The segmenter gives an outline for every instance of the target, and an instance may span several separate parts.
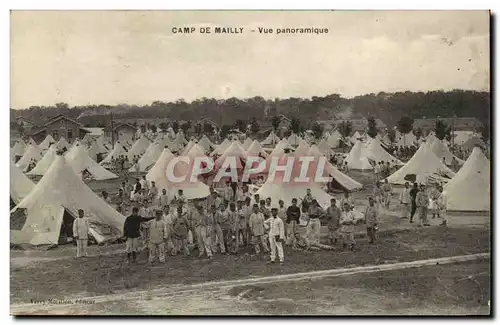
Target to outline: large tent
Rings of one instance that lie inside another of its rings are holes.
[[[153,142],[146,151],[143,156],[139,159],[137,163],[139,167],[138,170],[140,172],[144,172],[148,170],[153,166],[160,156],[165,148],[165,146],[161,143]],[[137,171],[137,168],[134,164],[129,170],[129,172],[133,172]]]
[[[441,162],[442,161],[436,156],[427,143],[423,143],[410,160],[402,167],[387,178],[390,183],[402,185],[409,180],[404,178],[408,175],[416,175],[416,181],[420,183],[426,183],[428,177],[443,177],[443,181],[447,178],[451,179],[456,174]]]
[[[102,158],[108,151],[107,148],[99,142],[94,140],[87,151],[90,158],[96,161],[98,161],[98,158],[99,154]]]
[[[30,145],[28,147],[21,158],[16,164],[24,173],[33,159],[37,163],[42,157],[40,149],[36,146]]]
[[[126,156],[127,154],[127,152],[123,146],[120,142],[121,141],[117,141],[114,146],[113,150],[107,155],[105,159],[104,159],[99,163],[102,165],[111,163],[113,159],[116,159],[120,157],[121,156]]]
[[[490,211],[490,162],[478,147],[475,147],[467,160],[462,167],[444,188],[444,193],[447,200],[447,207],[449,210],[468,211]]]
[[[343,190],[352,191],[360,189],[364,186],[363,185],[340,171],[334,166],[326,159],[323,167],[324,173],[322,176],[331,177],[332,179],[332,183]],[[310,149],[308,155],[314,157],[316,164],[319,163],[319,158],[323,157],[327,158],[319,149],[316,145],[312,145]]]
[[[332,148],[338,148],[341,140],[342,138],[342,136],[338,130],[335,130],[331,135],[330,134],[326,140],[327,144]]]
[[[382,162],[389,162],[398,165],[403,165],[403,163],[398,159],[387,152],[382,146],[379,140],[376,138],[374,139],[370,139],[369,143],[364,150],[367,157],[377,163]]]
[[[247,137],[241,146],[244,150],[248,150],[248,149],[253,142],[251,138]]]
[[[10,198],[12,202],[16,204],[18,203],[31,192],[35,185],[13,162],[10,162]]]
[[[11,218],[27,217],[25,223],[21,230],[11,230],[11,244],[51,245],[58,244],[62,226],[67,229],[70,227],[72,220],[78,216],[78,209],[83,209],[86,217],[88,217],[90,228],[89,232],[98,243],[109,241],[121,237],[125,218],[92,191],[76,174],[64,157],[58,156],[45,175],[29,194],[11,211]]]
[[[271,131],[267,138],[260,143],[264,146],[273,146],[277,144],[280,140],[280,138],[273,132],[275,131]]]
[[[239,142],[234,141],[224,152],[221,156],[216,159],[214,163],[219,168],[223,165],[225,160],[229,157],[234,157],[237,165],[236,167],[240,170],[243,166],[242,162],[244,162],[245,161],[247,156],[245,152],[238,143]]]
[[[293,133],[288,137],[287,142],[290,144],[288,145],[297,146],[300,144],[299,140],[301,139],[297,134]]]
[[[159,189],[167,189],[168,196],[171,201],[174,198],[178,190],[182,189],[186,198],[191,199],[203,198],[207,197],[210,193],[209,187],[205,184],[197,180],[194,182],[189,181],[191,173],[189,169],[192,165],[192,161],[189,165],[181,162],[177,162],[172,171],[175,177],[180,177],[185,176],[186,180],[182,182],[172,182],[167,176],[167,168],[169,163],[175,156],[167,149],[163,150],[163,151],[158,159],[146,176],[147,181],[154,181]]]
[[[135,155],[136,156],[140,156],[144,154],[151,143],[146,137],[145,135],[142,135],[132,146],[130,150],[128,152],[128,158],[131,162]]]
[[[219,155],[219,156],[223,154],[226,149],[231,145],[231,143],[227,138],[225,139],[224,139],[222,143],[217,146],[211,154],[212,156],[215,155]]]
[[[254,140],[248,147],[246,151],[247,158],[249,156],[259,156],[259,155],[264,158],[266,158],[268,155],[262,147],[260,143],[258,141]]]
[[[57,156],[57,150],[55,146],[56,145],[51,145],[42,158],[33,169],[26,173],[29,175],[37,175],[41,176],[45,174],[50,167]]]
[[[201,139],[198,141],[198,145],[207,153],[212,151],[216,146],[210,141],[206,135],[203,135]]]
[[[57,143],[56,144],[56,148],[59,150],[61,150],[65,148],[68,150],[69,150],[71,146],[64,137],[61,137]]]
[[[56,142],[50,134],[45,137],[45,138],[38,146],[40,150],[44,151],[48,149],[52,144],[56,143]]]
[[[366,154],[366,149],[363,143],[358,139],[347,156],[344,160],[344,164],[346,162],[349,169],[360,170],[372,170],[373,166],[370,163]]]
[[[442,162],[443,158],[446,164],[447,165],[451,165],[454,157],[458,162],[461,165],[465,162],[459,158],[455,156],[450,152],[448,147],[439,140],[437,139],[430,144],[430,148]]]
[[[80,177],[85,170],[89,174],[92,179],[97,180],[104,180],[109,179],[118,178],[118,176],[107,170],[96,162],[90,158],[85,149],[81,145],[77,145],[70,149],[66,156],[67,162],[71,165],[74,170]]]
[[[13,160],[14,162],[15,157],[22,157],[24,153],[26,150],[26,146],[25,142],[21,139],[18,139],[12,148],[11,151],[11,160]]]

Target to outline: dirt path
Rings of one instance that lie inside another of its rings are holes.
[[[30,314],[50,314],[73,313],[76,309],[81,311],[91,305],[101,306],[98,314],[103,311],[111,305],[129,306],[129,301],[143,306],[148,305],[150,300],[161,301],[163,306],[170,306],[181,301],[190,300],[189,304],[184,305],[184,313],[189,314],[189,307],[196,307],[200,311],[200,304],[206,308],[210,306],[209,301],[215,301],[207,298],[216,296],[220,297],[222,292],[227,293],[233,288],[238,287],[272,284],[283,282],[300,282],[300,281],[363,274],[440,265],[472,261],[487,261],[490,257],[489,252],[480,254],[466,255],[399,263],[386,264],[382,265],[336,269],[271,276],[236,280],[208,282],[191,285],[173,286],[155,289],[100,296],[81,298],[70,297],[53,301],[39,301],[35,303],[11,305],[11,314],[17,315]],[[242,289],[237,295],[236,299],[240,300],[249,292]],[[134,308],[122,310],[133,311]],[[243,314],[248,311],[242,309]]]

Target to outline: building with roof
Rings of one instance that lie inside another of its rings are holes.
[[[107,126],[104,130],[104,136],[111,141],[112,137],[114,141],[119,141],[124,142],[133,143],[136,139],[137,128],[130,124],[126,123],[118,123],[113,126],[113,130],[111,130],[111,126]]]
[[[440,120],[450,127],[455,131],[470,131],[479,132],[484,125],[477,118],[473,117],[446,117],[444,118],[438,117],[436,118],[428,118],[416,119],[414,120],[413,129],[417,129],[420,128],[425,133],[432,131],[435,127],[436,121]]]
[[[42,142],[49,133],[57,142],[62,136],[70,143],[77,139],[83,139],[84,137],[89,131],[85,129],[81,123],[62,114],[60,114],[45,122],[42,126],[33,127],[31,134],[31,138],[38,143]]]

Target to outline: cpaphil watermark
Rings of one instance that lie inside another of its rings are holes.
[[[214,176],[213,181],[218,182],[222,179],[229,179],[233,182],[248,182],[252,177],[265,174],[268,182],[277,183],[286,183],[289,185],[311,183],[326,183],[331,181],[331,169],[335,168],[328,162],[326,157],[309,156],[305,155],[299,157],[291,155],[281,157],[275,156],[264,158],[257,156],[250,156],[243,158],[236,156],[219,157],[215,160],[206,156],[188,157],[190,156],[180,156],[172,158],[168,163],[165,171],[167,179],[174,184],[191,184],[199,182],[200,177],[209,176]]]

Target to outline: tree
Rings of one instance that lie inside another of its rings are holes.
[[[222,125],[220,132],[219,130],[219,136],[222,138],[220,139],[225,139],[229,133],[231,129],[231,126],[229,125]]]
[[[176,133],[178,132],[179,128],[179,123],[176,119],[174,122],[173,120],[172,127],[173,131]]]
[[[145,133],[147,130],[146,125],[142,124],[140,126],[141,133]]]
[[[408,116],[404,116],[400,118],[397,123],[397,128],[399,132],[403,134],[407,134],[411,132],[413,128],[413,125],[414,121],[412,117]]]
[[[210,123],[205,123],[203,126],[203,132],[207,134],[213,134],[214,132],[214,128],[212,124]]]
[[[291,127],[290,127],[292,132],[296,134],[299,134],[301,130],[300,120],[298,118],[294,117],[291,120]]]
[[[157,131],[157,126],[155,124],[151,124],[150,126],[150,130],[154,133],[158,132]]]
[[[338,130],[344,139],[350,137],[350,136],[352,132],[352,125],[351,121],[342,121],[338,126]]]
[[[391,142],[391,144],[395,142],[396,138],[396,133],[394,129],[390,129],[387,134],[390,142]]]
[[[251,132],[254,134],[258,133],[260,129],[260,127],[258,123],[256,118],[254,118],[256,117],[252,118],[251,125]]]
[[[180,127],[184,134],[187,135],[188,131],[191,127],[191,123],[192,122],[188,121],[184,123],[180,126]]]
[[[233,126],[239,130],[239,131],[243,133],[246,132],[247,125],[246,124],[243,120],[239,119],[237,119],[235,125]]]
[[[372,116],[367,117],[368,125],[367,133],[371,138],[375,138],[377,136],[378,132],[378,131],[375,118]]]
[[[281,120],[282,119],[278,116],[273,116],[271,120],[271,123],[274,131],[276,131],[279,127]]]
[[[441,120],[436,120],[434,131],[436,136],[439,140],[441,140],[445,139],[445,137],[451,133],[451,129],[446,123]]]
[[[314,136],[316,139],[320,139],[323,133],[323,127],[317,122],[315,122],[312,126],[311,130],[313,131]]]

